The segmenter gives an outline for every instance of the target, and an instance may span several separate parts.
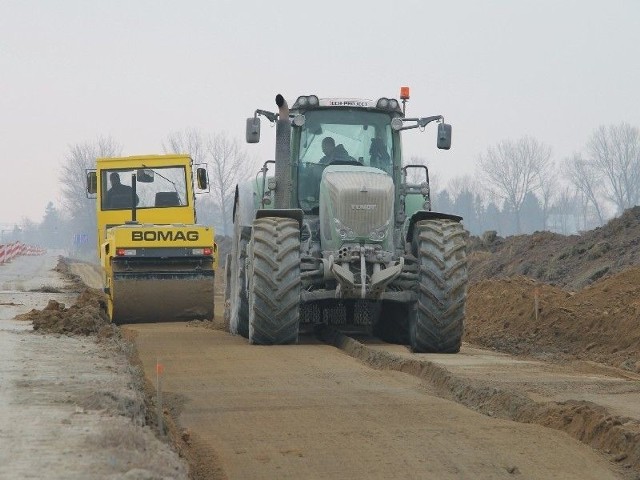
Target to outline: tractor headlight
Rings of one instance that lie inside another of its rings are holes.
[[[378,242],[383,241],[386,237],[388,233],[389,226],[389,222],[388,220],[385,224],[371,231],[369,235],[369,239],[372,241]]]
[[[356,239],[356,235],[354,231],[349,227],[341,223],[338,219],[334,218],[334,223],[338,234],[341,240],[347,240],[351,241]]]

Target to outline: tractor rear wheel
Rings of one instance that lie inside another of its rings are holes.
[[[234,334],[238,334],[248,339],[249,330],[248,293],[246,286],[246,267],[247,249],[249,241],[251,228],[239,225],[239,219],[235,218],[235,223],[230,266],[230,271],[228,276],[230,283],[229,292],[230,298],[226,305],[229,311],[229,331]]]
[[[249,340],[251,344],[271,345],[296,343],[298,339],[300,308],[300,231],[298,221],[289,218],[267,217],[254,220],[252,238],[249,251]]]
[[[422,220],[415,225],[412,246],[413,252],[419,264],[419,284],[418,299],[409,316],[409,334],[411,347],[414,352],[457,353],[460,349],[462,340],[467,286],[466,233],[461,223],[452,220],[440,219]]]

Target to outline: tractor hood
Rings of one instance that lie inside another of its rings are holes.
[[[335,250],[345,243],[371,243],[387,245],[391,243],[393,225],[394,197],[394,185],[391,177],[383,171],[375,168],[349,165],[328,166],[323,173],[320,186],[320,224],[323,250]]]

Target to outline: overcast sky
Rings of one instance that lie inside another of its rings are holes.
[[[597,125],[625,122],[640,127],[640,1],[634,0],[403,1],[285,1],[41,0],[0,0],[0,225],[19,223],[26,217],[39,223],[49,200],[58,203],[60,194],[60,168],[71,145],[93,141],[99,136],[110,136],[123,146],[123,155],[162,153],[161,142],[169,133],[191,127],[212,133],[224,131],[244,142],[245,119],[257,108],[273,110],[275,93],[282,93],[291,103],[298,95],[314,93],[321,97],[398,97],[400,85],[411,86],[410,116],[442,114],[453,127],[453,148],[447,152],[435,149],[435,126],[408,132],[404,141],[406,154],[424,156],[441,182],[476,169],[478,155],[499,141],[530,135],[551,146],[556,162],[581,149]],[[263,144],[245,146],[257,159],[273,158],[272,133],[263,122]]]

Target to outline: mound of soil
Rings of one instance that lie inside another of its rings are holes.
[[[640,268],[634,267],[617,274],[606,277],[575,293],[522,276],[480,281],[470,286],[468,294],[465,341],[514,354],[551,358],[569,357],[600,362],[640,373]]]
[[[488,232],[480,238],[474,236],[470,239],[468,260],[470,282],[474,283],[490,278],[503,278],[524,275],[543,282],[576,290],[591,284],[607,275],[618,273],[631,266],[640,266],[640,206],[628,210],[620,217],[612,220],[602,227],[577,235],[567,236],[546,232],[502,238]]]
[[[34,309],[27,313],[16,316],[16,320],[32,321],[33,329],[44,333],[52,333],[82,335],[96,335],[100,338],[111,338],[116,332],[116,327],[111,324],[106,309],[106,300],[104,294],[96,289],[86,288],[79,296],[73,306],[66,309],[65,305],[54,300],[49,300],[48,305],[42,310]]]

